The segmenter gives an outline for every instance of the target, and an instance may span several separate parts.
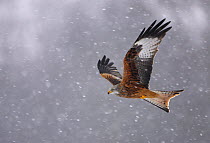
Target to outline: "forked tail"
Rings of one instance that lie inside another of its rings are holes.
[[[180,92],[185,91],[183,90],[177,90],[175,91],[152,91],[158,94],[160,96],[153,98],[145,98],[144,100],[154,105],[167,112],[171,111],[169,109],[169,105],[170,99],[180,94]]]

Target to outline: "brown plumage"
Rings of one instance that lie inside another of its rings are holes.
[[[153,91],[148,88],[149,86],[150,77],[152,72],[152,68],[154,57],[158,51],[158,47],[160,44],[167,31],[168,31],[173,27],[166,27],[169,25],[170,21],[164,24],[165,19],[164,19],[155,25],[156,19],[146,30],[144,28],[137,39],[129,50],[125,56],[123,61],[124,67],[123,76],[117,71],[116,67],[113,66],[114,62],[109,62],[110,59],[105,56],[100,60],[99,60],[97,65],[100,73],[102,77],[106,78],[106,79],[114,85],[108,93],[116,94],[121,97],[128,98],[139,98],[151,103],[169,113],[169,100],[184,90],[168,91]]]

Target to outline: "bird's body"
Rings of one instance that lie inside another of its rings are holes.
[[[136,84],[124,85],[118,84],[116,88],[119,92],[120,93],[116,93],[116,95],[121,97],[128,98],[138,98],[142,99],[147,98],[151,98],[158,97],[159,95],[152,91],[148,89],[144,88],[141,87]]]
[[[146,31],[144,28],[139,36],[127,53],[124,58],[123,62],[124,66],[123,76],[117,71],[116,67],[113,66],[114,62],[109,62],[110,59],[105,56],[100,60],[98,62],[98,68],[101,75],[114,85],[108,92],[108,93],[114,94],[121,97],[128,98],[138,98],[143,99],[162,109],[167,112],[169,112],[169,100],[184,90],[168,91],[154,91],[149,89],[149,85],[150,77],[152,72],[152,68],[154,57],[158,51],[158,47],[161,42],[167,31],[169,31],[172,27],[165,28],[170,22],[164,24],[162,23],[166,20],[164,19],[155,25],[156,21],[154,21]]]

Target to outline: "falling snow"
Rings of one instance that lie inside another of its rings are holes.
[[[208,25],[209,1],[173,1],[164,0],[160,2],[155,0],[141,1],[128,1],[124,0],[106,1],[89,1],[69,0],[61,1],[39,0],[35,1],[29,0],[21,0],[17,1],[0,1],[0,23],[1,27],[0,34],[0,76],[1,80],[0,85],[1,90],[0,99],[0,143],[104,143],[209,143],[210,105],[209,52],[209,29]],[[108,90],[112,85],[101,77],[97,69],[97,61],[105,55],[110,58],[122,74],[123,67],[123,57],[136,39],[141,30],[155,20],[160,20],[164,18],[171,22],[172,28],[163,40],[155,59],[150,85],[150,89],[167,90],[186,89],[181,95],[171,100],[170,108],[171,112],[168,114],[140,99],[126,99],[107,94]]]

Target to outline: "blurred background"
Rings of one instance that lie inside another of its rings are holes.
[[[209,7],[210,1],[206,0],[178,0],[174,1],[164,0],[131,1],[127,0],[104,0],[100,1],[96,0],[83,1],[79,0],[35,0],[20,0],[16,1],[0,0],[0,107],[0,143],[128,143],[210,143],[210,85],[209,72],[210,66],[209,49],[210,43],[206,40],[210,39],[209,30]],[[143,28],[148,26],[155,20],[161,21],[164,17],[171,22],[172,28],[163,40],[156,57],[150,85],[150,89],[163,90],[169,90],[186,89],[181,95],[173,99],[170,104],[171,113],[167,113],[140,99],[128,99],[106,94],[111,84],[100,77],[96,65],[97,61],[105,55],[111,58],[122,74],[122,59]]]

